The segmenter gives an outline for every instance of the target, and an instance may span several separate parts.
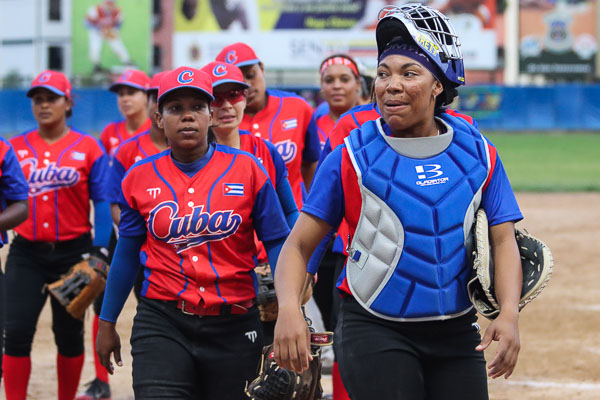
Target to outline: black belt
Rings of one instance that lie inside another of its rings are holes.
[[[45,241],[31,241],[20,235],[16,235],[12,243],[22,246],[26,246],[31,251],[43,253],[50,253],[56,250],[61,250],[80,249],[84,252],[89,251],[89,248],[91,239],[91,235],[89,232],[73,239],[53,242]]]

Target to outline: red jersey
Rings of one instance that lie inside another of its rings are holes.
[[[9,201],[18,201],[27,200],[28,196],[29,188],[27,181],[26,181],[20,166],[13,148],[9,142],[0,136],[0,214],[7,206]],[[6,231],[0,231],[0,247],[9,242]]]
[[[142,295],[149,298],[168,300],[182,299],[188,302],[208,307],[226,303],[234,304],[252,299],[256,296],[254,284],[254,230],[262,241],[278,240],[286,236],[289,230],[274,189],[264,169],[256,158],[246,152],[219,145],[210,145],[207,154],[197,161],[199,170],[185,172],[173,160],[168,150],[136,163],[125,176],[122,183],[120,235],[124,237],[145,236],[140,258],[145,268],[145,281],[142,288]]]
[[[287,170],[281,157],[273,145],[263,139],[253,135],[247,131],[240,131],[240,149],[248,152],[256,156],[266,171],[273,185],[277,188],[279,182],[287,176]],[[255,236],[255,243],[257,247],[257,252],[258,264],[267,263],[268,259],[264,245]]]
[[[240,128],[273,143],[285,162],[288,170],[289,179],[297,206],[301,207],[303,200],[303,181],[301,173],[301,166],[303,161],[310,162],[318,161],[320,152],[319,142],[315,126],[311,124],[312,108],[304,99],[292,93],[270,90],[267,93],[267,103],[264,109],[260,111],[254,116],[244,115]]]
[[[71,129],[64,137],[49,145],[35,129],[14,137],[10,139],[29,185],[29,218],[15,229],[18,234],[31,241],[45,241],[54,242],[74,239],[90,231],[90,200],[97,201],[108,200],[107,186],[108,172],[108,158],[99,142],[93,136]]]
[[[151,127],[151,121],[149,117],[136,131],[131,134],[127,131],[126,120],[116,121],[108,124],[104,129],[100,137],[100,140],[105,148],[106,152],[111,156],[114,155],[114,152],[119,145],[128,139],[149,130]]]
[[[128,169],[135,163],[149,156],[157,154],[161,151],[153,142],[150,136],[150,132],[146,131],[125,141],[116,148],[111,161],[111,170],[110,183],[111,203],[117,203],[118,201],[121,188],[121,182]]]

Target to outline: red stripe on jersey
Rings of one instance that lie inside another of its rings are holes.
[[[446,109],[446,113],[453,116],[464,119],[466,121],[473,125],[473,118],[467,115],[461,113],[455,110],[451,109]]]
[[[97,141],[91,136],[70,130],[68,134],[52,144],[48,144],[39,134],[37,129],[10,139],[22,169],[29,184],[29,215],[27,220],[15,229],[18,234],[31,241],[48,241],[53,242],[73,239],[90,231],[90,206],[89,179],[92,167],[98,158],[105,155]]]
[[[113,155],[117,147],[122,143],[128,139],[139,134],[149,130],[151,127],[151,121],[149,117],[135,132],[129,133],[126,124],[126,120],[109,123],[104,129],[100,137],[101,142],[105,148],[108,155]]]
[[[354,236],[360,215],[360,211],[362,207],[362,198],[356,173],[349,156],[348,151],[344,148],[342,152],[341,169],[341,177],[345,203],[345,211],[344,220],[347,224],[345,228],[347,230],[342,233],[342,229],[338,230],[338,234],[345,235],[343,244],[347,245],[349,234],[351,243],[353,236]],[[351,294],[349,287],[345,278],[342,284],[338,288]]]
[[[252,116],[245,114],[239,129],[249,131],[254,135],[270,141],[274,144],[287,166],[289,180],[298,209],[302,207],[302,184],[303,180],[301,174],[302,156],[305,146],[306,133],[311,120],[312,108],[304,99],[292,96],[284,97],[270,94],[267,98],[267,103],[264,109]]]
[[[335,126],[329,136],[330,145],[332,150],[339,145],[340,145],[353,129],[359,128],[364,123],[371,120],[375,120],[381,116],[377,110],[373,108],[374,109],[365,110],[346,114],[338,120]]]
[[[496,148],[488,143],[485,144],[489,147],[488,148],[490,160],[490,168],[488,174],[488,176],[484,185],[483,190],[484,191],[486,190],[490,182],[494,172],[497,158],[497,153]]]
[[[276,186],[276,172],[275,165],[268,147],[264,140],[249,133],[244,134],[240,134],[240,149],[248,152],[256,156],[266,170],[273,185]],[[263,244],[255,235],[255,242],[257,250],[257,258],[259,264],[268,263],[268,259],[266,251]]]
[[[330,114],[325,114],[318,118],[316,121],[317,128],[322,149],[324,147],[325,143],[329,136],[335,125],[335,121],[328,115]]]
[[[122,181],[123,195],[130,207],[139,211],[148,228],[146,240],[141,250],[147,256],[145,266],[149,272],[146,297],[164,300],[175,300],[180,298],[191,304],[199,304],[209,307],[227,302],[231,304],[253,299],[256,294],[251,273],[254,267],[253,257],[255,252],[252,212],[256,196],[268,178],[254,160],[248,156],[223,152],[217,149],[208,163],[191,178],[174,165],[169,153],[155,159],[133,167]],[[225,196],[223,189],[224,184],[243,184],[243,196]]]

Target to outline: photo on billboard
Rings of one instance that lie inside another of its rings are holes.
[[[596,32],[596,0],[520,0],[519,20],[520,38],[520,73],[545,75],[550,78],[567,79],[592,79],[594,72],[597,47]]]
[[[119,73],[128,68],[136,68],[149,72],[151,55],[151,0],[78,0],[72,2],[72,70],[74,75],[83,76],[89,76],[101,73]]]
[[[204,1],[192,0],[176,0],[175,5],[173,50],[174,64],[200,66],[212,61],[221,49],[231,43],[242,41],[252,46],[265,65],[271,68],[292,69],[314,69],[322,59],[333,53],[345,53],[355,58],[368,68],[376,68],[377,51],[374,35],[379,10],[387,5],[403,5],[409,1],[351,0],[333,0],[329,1],[309,0],[215,0]],[[495,32],[495,0],[435,0],[422,2],[450,15],[462,39],[465,64],[472,69],[495,69],[497,62]]]

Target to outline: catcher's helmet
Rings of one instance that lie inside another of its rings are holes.
[[[399,41],[419,47],[441,71],[446,82],[442,82],[445,88],[454,88],[465,84],[463,59],[460,49],[460,41],[448,18],[437,10],[419,3],[408,3],[402,6],[386,6],[379,12],[379,20],[376,30],[376,38],[379,58],[389,43]],[[444,104],[449,104],[456,94],[456,90],[446,90],[446,97],[452,97]]]

